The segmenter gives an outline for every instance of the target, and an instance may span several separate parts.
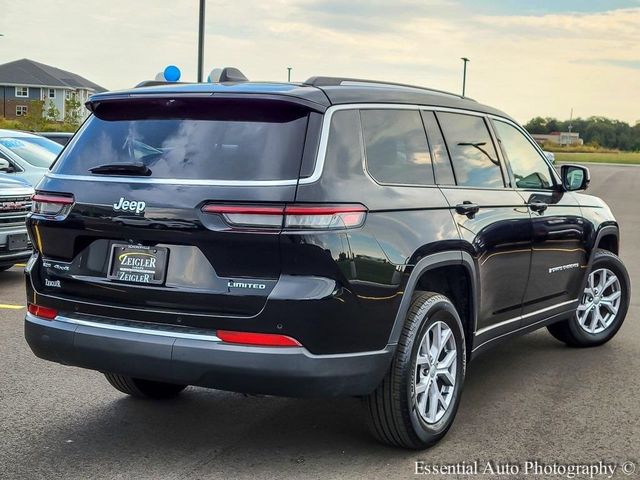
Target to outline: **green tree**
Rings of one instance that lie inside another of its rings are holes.
[[[81,113],[81,103],[77,100],[77,96],[73,93],[69,98],[65,100],[65,108],[64,123],[77,128],[80,124],[82,116]]]
[[[49,101],[45,114],[46,120],[51,122],[52,121],[58,121],[60,116],[60,112],[59,111],[52,100],[49,100]]]
[[[33,100],[29,102],[27,114],[19,120],[25,130],[34,131],[41,131],[44,126],[46,121],[43,115],[44,101],[40,100]]]

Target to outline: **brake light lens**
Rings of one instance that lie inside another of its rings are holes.
[[[310,206],[293,205],[285,207],[285,227],[292,229],[336,229],[353,228],[361,226],[364,222],[366,214],[366,208],[362,205],[324,206]]]
[[[209,204],[202,207],[202,212],[222,215],[228,225],[237,226],[267,228],[281,228],[283,223],[284,213],[284,206],[221,205],[213,205]]]
[[[28,312],[35,316],[48,320],[54,320],[58,313],[57,310],[51,308],[40,306],[34,304],[28,303]]]
[[[244,332],[234,331],[218,330],[217,335],[223,342],[236,344],[260,346],[281,347],[298,347],[302,345],[297,340],[285,335],[261,333]]]
[[[47,217],[55,218],[67,215],[74,203],[74,199],[73,196],[54,195],[46,194],[35,194],[32,198],[32,212],[35,214]]]
[[[222,215],[226,223],[232,226],[239,227],[303,230],[314,229],[327,230],[353,228],[361,226],[364,222],[367,211],[366,206],[359,204],[335,205],[309,205],[295,204],[283,206],[227,205],[220,205],[208,204],[202,207],[202,212]]]

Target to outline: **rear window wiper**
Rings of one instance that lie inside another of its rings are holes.
[[[90,172],[95,174],[116,175],[126,175],[149,176],[152,172],[147,166],[141,163],[116,163],[112,164],[106,164],[97,166],[90,169]]]

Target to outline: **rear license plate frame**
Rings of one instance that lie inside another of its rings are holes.
[[[108,279],[128,284],[141,286],[150,285],[161,285],[165,283],[169,254],[169,249],[165,247],[154,247],[126,244],[112,244],[109,262]],[[124,259],[123,256],[126,258],[137,257],[142,260],[141,264],[123,264]],[[146,278],[146,280],[134,280],[134,278],[145,278],[144,275],[151,275],[151,278]],[[153,265],[149,266],[150,259],[153,259]]]

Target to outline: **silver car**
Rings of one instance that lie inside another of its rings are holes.
[[[17,131],[0,129],[0,173],[6,174],[10,177],[25,180],[31,185],[35,187],[47,171],[63,147],[57,143],[37,135]]]
[[[32,253],[32,246],[28,237],[25,222],[26,217],[31,208],[31,200],[34,190],[27,182],[0,174],[0,272],[8,269],[15,264],[27,260]]]

